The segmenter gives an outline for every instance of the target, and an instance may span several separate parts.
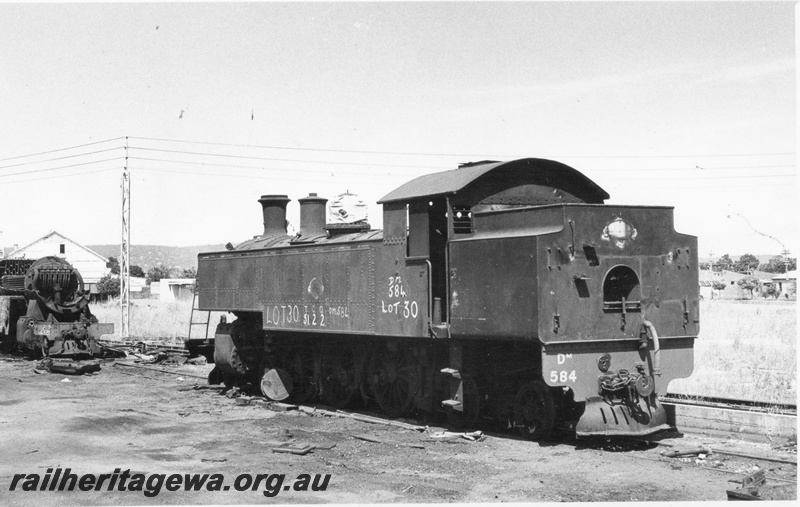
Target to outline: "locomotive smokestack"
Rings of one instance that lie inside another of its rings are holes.
[[[310,193],[308,197],[299,199],[300,207],[300,237],[307,238],[326,234],[325,228],[326,222],[326,207],[327,199],[322,197],[318,197],[316,193]]]
[[[262,236],[283,236],[287,235],[286,217],[286,207],[290,199],[285,195],[263,195],[258,201],[262,205],[263,211],[264,231]]]

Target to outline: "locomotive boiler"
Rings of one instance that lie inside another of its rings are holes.
[[[93,356],[102,352],[96,341],[103,334],[113,333],[113,324],[100,324],[89,310],[89,294],[84,289],[84,283],[80,272],[64,259],[51,256],[38,259],[10,259],[0,260],[0,342],[4,349],[19,349],[35,357],[49,358],[51,372],[78,373],[100,369],[98,363],[92,361]]]
[[[382,197],[384,230],[373,230],[366,222],[328,224],[325,213],[326,199],[313,194],[300,199],[300,232],[287,236],[285,195],[262,195],[263,233],[227,251],[198,255],[198,302],[202,310],[233,312],[234,322],[221,321],[215,332],[215,371],[228,383],[259,384],[267,397],[302,402],[319,395],[329,404],[342,409],[358,399],[375,403],[391,418],[414,412],[444,412],[452,426],[467,427],[484,417],[507,422],[530,439],[544,439],[557,427],[573,428],[578,436],[645,435],[667,427],[666,414],[658,399],[673,379],[690,376],[693,368],[693,345],[699,330],[697,238],[674,231],[672,207],[605,205],[610,195],[576,169],[552,160],[529,158],[505,162],[486,161],[416,178]]]

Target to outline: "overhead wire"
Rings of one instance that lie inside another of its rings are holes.
[[[115,138],[79,145],[51,150],[46,151],[32,154],[22,155],[0,159],[0,162],[5,162],[5,161],[31,157],[48,154],[75,149],[116,141],[124,139],[124,136]]]
[[[174,159],[128,156],[132,159],[171,164],[187,164],[213,167],[274,171],[285,171],[289,169],[294,172],[334,174],[360,174],[353,171],[300,168],[276,168],[235,164],[222,164],[208,161],[203,158],[221,158],[260,161],[265,161],[359,167],[379,167],[417,169],[448,170],[447,167],[433,166],[323,160],[314,160],[268,157],[167,149],[138,146],[131,146],[126,143],[128,150],[139,150],[174,155],[187,155],[193,158],[181,157]],[[317,148],[296,148],[280,146],[255,145],[178,140],[158,138],[136,137],[119,137],[106,140],[31,154],[1,159],[1,161],[14,160],[77,149],[123,139],[247,148],[261,148],[324,152],[359,153],[390,155],[471,156],[472,155],[433,153],[373,151],[363,150],[336,150]],[[794,176],[796,173],[778,174],[769,174],[700,176],[704,171],[728,171],[795,167],[795,164],[766,164],[764,165],[696,167],[627,168],[596,169],[596,174],[612,180],[618,178],[607,174],[617,172],[638,171],[643,174],[647,172],[647,179],[659,179],[652,177],[652,173],[658,171],[703,171],[682,177],[693,181],[707,179],[723,179],[786,177]],[[118,147],[50,158],[45,160],[30,161],[0,166],[0,170],[17,167],[34,166],[56,161],[84,157],[116,150],[125,147]],[[610,156],[591,157],[587,156],[573,156],[564,158],[656,158],[707,157],[715,156],[726,157],[793,155],[793,152],[779,153],[732,154],[722,155],[683,155],[646,157]],[[28,174],[53,171],[126,158],[123,156],[113,158],[5,174],[0,174],[0,177],[18,176]],[[380,176],[409,176],[406,174],[384,174]]]
[[[121,149],[123,147],[117,147],[113,148],[85,153],[70,155],[43,160],[39,161],[27,162],[2,166],[0,166],[0,170],[28,165],[33,165],[60,160],[82,157]]]
[[[218,146],[271,149],[282,150],[308,151],[341,153],[379,154],[396,155],[429,156],[466,157],[483,157],[487,154],[443,153],[410,152],[371,150],[354,150],[319,148],[306,148],[269,145],[242,144],[200,141],[196,141],[160,138],[130,136],[129,139],[135,139],[161,142],[195,144],[200,144]],[[626,159],[649,158],[695,158],[728,157],[773,156],[795,155],[795,152],[775,152],[771,153],[737,154],[710,154],[700,155],[696,154],[686,155],[651,155],[645,156],[635,155],[583,155],[579,156],[565,155],[558,155],[562,158],[613,158]],[[505,157],[514,155],[501,155]]]
[[[26,183],[34,181],[48,180],[60,178],[72,177],[76,177],[93,174],[104,172],[117,171],[119,167],[109,167],[107,168],[89,171],[84,171],[75,173],[52,175],[35,178],[30,178],[7,181],[3,184],[8,185],[20,183]]]
[[[179,150],[169,150],[150,148],[146,148],[135,146],[129,146],[128,150],[141,150],[146,151],[190,155],[194,155],[214,157],[239,159],[271,161],[294,162],[337,165],[348,165],[378,167],[400,167],[420,169],[442,169],[439,167],[428,166],[406,165],[390,164],[355,162],[327,161],[320,161],[301,159],[290,159],[266,157],[259,157],[243,155],[221,154],[185,151]]]
[[[46,172],[88,165],[99,163],[107,162],[124,159],[123,155],[115,157],[99,160],[92,161],[61,166],[49,168],[38,169],[27,171],[23,171],[14,173],[0,174],[0,177],[7,177]]]
[[[205,167],[211,166],[225,168],[263,170],[276,171],[287,171],[287,168],[279,168],[260,166],[229,164],[220,164],[207,162],[163,159],[155,158],[130,156],[128,160],[150,161],[154,162],[178,164],[198,165]],[[332,171],[323,169],[292,168],[292,172],[317,173],[329,173]],[[364,172],[338,170],[337,168],[336,173],[341,174],[354,174],[363,175]],[[379,167],[396,167],[394,166],[384,165]],[[386,174],[373,172],[372,175],[381,174]],[[407,176],[405,173],[400,176]]]
[[[246,174],[211,172],[172,169],[159,167],[132,166],[128,168],[132,171],[146,171],[187,175],[250,179],[264,179],[266,175],[252,174],[253,175]],[[289,177],[269,175],[268,180],[317,182],[320,181],[320,177],[305,178],[296,176],[287,176]],[[338,180],[343,181],[364,182],[363,178],[359,177],[354,173],[350,173],[354,177],[339,177],[334,174],[330,175],[337,177]],[[384,177],[398,177],[398,175],[384,174],[377,174],[377,176]]]

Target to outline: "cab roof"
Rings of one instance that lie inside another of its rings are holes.
[[[395,189],[377,202],[381,204],[396,202],[408,202],[433,196],[452,195],[466,190],[473,185],[496,183],[502,179],[508,180],[508,187],[523,184],[540,184],[569,191],[588,203],[600,203],[609,198],[609,194],[590,179],[575,169],[557,161],[534,158],[525,158],[506,162],[486,161],[473,164],[465,164],[457,169],[420,176]]]

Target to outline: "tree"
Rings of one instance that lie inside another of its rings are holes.
[[[769,296],[770,297],[774,297],[772,298],[776,299],[780,296],[780,292],[775,284],[770,284],[766,289],[764,293],[765,298]]]
[[[118,260],[114,257],[109,257],[107,262],[106,265],[107,268],[110,268],[111,272],[111,274],[118,275],[120,274],[120,265]]]
[[[138,277],[143,278],[147,276],[141,267],[137,265],[133,265],[131,266],[130,267],[130,276],[134,277]]]
[[[719,269],[724,270],[730,270],[734,264],[728,253],[725,253],[715,264]]]
[[[719,281],[713,281],[712,285],[712,289],[715,291],[725,290],[727,285],[723,282]],[[713,291],[712,293],[712,300],[713,298]]]
[[[748,276],[738,280],[737,283],[743,290],[749,290],[751,299],[753,296],[753,290],[758,287],[758,281],[755,277]]]
[[[776,256],[771,258],[768,262],[760,265],[759,269],[771,273],[783,273],[787,271],[797,270],[797,258],[788,258],[788,270],[785,261],[785,258],[781,256]]]
[[[709,262],[700,262],[698,265],[699,269],[702,270],[707,270],[711,269],[711,263]]]
[[[99,294],[102,299],[106,299],[110,297],[118,297],[120,294],[120,282],[119,277],[108,274],[99,279],[97,285],[97,289]]]
[[[182,273],[182,278],[196,278],[197,276],[197,272],[196,270],[193,266],[192,268],[184,269]]]
[[[163,278],[170,278],[171,274],[171,270],[163,265],[159,265],[151,268],[147,271],[146,276],[146,281],[148,284],[150,283],[159,281]]]
[[[757,269],[760,263],[757,257],[753,255],[748,253],[741,256],[738,261],[736,261],[733,267],[734,271],[742,273],[750,272]]]

